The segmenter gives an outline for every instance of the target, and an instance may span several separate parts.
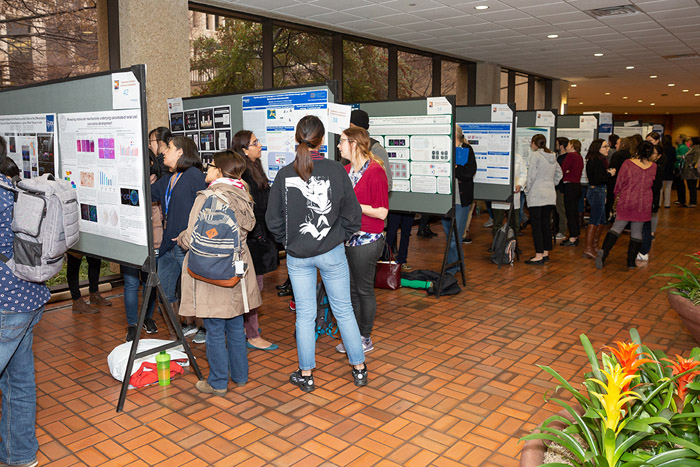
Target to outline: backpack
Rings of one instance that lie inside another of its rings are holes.
[[[492,243],[491,250],[491,261],[496,264],[497,263],[499,270],[502,264],[512,264],[516,258],[517,254],[516,250],[517,246],[517,239],[513,230],[509,225],[509,221],[511,217],[513,209],[512,196],[510,199],[511,202],[504,225],[497,230]]]
[[[317,315],[315,325],[316,339],[323,335],[327,335],[333,337],[338,333],[338,328],[335,322],[324,285],[322,281],[320,281],[317,287]]]
[[[211,190],[203,190],[206,199],[199,213],[192,232],[188,258],[188,273],[194,278],[205,282],[224,287],[235,287],[243,277],[247,269],[247,265],[242,260],[242,245],[240,239],[239,228],[234,211],[230,206],[227,198],[224,194]],[[243,290],[242,294],[245,302],[248,294]]]
[[[14,204],[12,228],[14,233],[13,250],[13,257],[9,259],[1,254],[0,259],[8,265],[16,277],[31,282],[44,282],[58,273],[62,269],[64,254],[79,241],[79,222],[80,216],[76,190],[66,180],[57,180],[50,174],[45,174],[39,177],[25,180],[14,180],[15,186],[0,185],[3,188],[14,193]]]

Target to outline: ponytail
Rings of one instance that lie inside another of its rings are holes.
[[[298,143],[294,165],[295,172],[307,183],[313,171],[313,161],[311,157],[311,150],[319,147],[323,141],[325,133],[324,125],[318,117],[311,115],[307,115],[300,120],[296,128],[295,139]]]

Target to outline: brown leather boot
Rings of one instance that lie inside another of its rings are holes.
[[[72,311],[73,313],[94,314],[99,312],[99,310],[93,307],[86,303],[82,297],[78,298],[80,299],[73,300]]]
[[[597,253],[595,247],[595,232],[596,226],[588,224],[586,231],[585,244],[585,248],[582,257],[590,259],[595,259]]]
[[[600,245],[600,239],[605,229],[605,224],[601,224],[601,225],[596,226],[596,228],[594,236],[594,249],[597,255],[597,253],[599,248],[598,245]]]
[[[90,304],[97,307],[104,306],[112,306],[112,303],[100,295],[98,291],[94,293],[89,293],[89,298]]]

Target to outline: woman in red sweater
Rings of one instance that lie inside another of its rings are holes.
[[[581,195],[581,177],[584,167],[583,159],[580,154],[581,148],[581,141],[572,138],[569,142],[566,148],[567,154],[561,165],[563,176],[563,192],[566,217],[569,234],[569,238],[561,243],[561,246],[579,246],[578,237],[580,234],[580,227],[578,217],[578,206]]]
[[[343,157],[351,161],[345,166],[362,210],[361,229],[346,242],[345,249],[350,271],[350,287],[352,304],[362,339],[362,345],[365,353],[373,350],[371,335],[377,307],[374,286],[376,264],[384,249],[384,220],[388,213],[388,181],[382,161],[370,151],[370,139],[367,131],[360,127],[350,127],[342,133],[338,147]],[[345,354],[345,346],[341,343],[335,349]]]

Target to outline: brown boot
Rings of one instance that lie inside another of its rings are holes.
[[[595,232],[596,226],[588,224],[586,232],[585,243],[585,249],[582,255],[582,257],[591,259],[595,259],[597,253],[595,247]]]
[[[94,314],[99,312],[99,310],[93,307],[86,303],[82,297],[79,298],[73,301],[72,310],[73,313]]]
[[[94,306],[98,307],[103,306],[112,306],[112,303],[100,295],[99,292],[89,293],[89,300],[91,305]]]
[[[596,226],[596,228],[594,236],[594,249],[597,255],[597,253],[599,248],[598,245],[600,245],[600,240],[601,236],[605,229],[605,224],[601,224],[601,225]]]

